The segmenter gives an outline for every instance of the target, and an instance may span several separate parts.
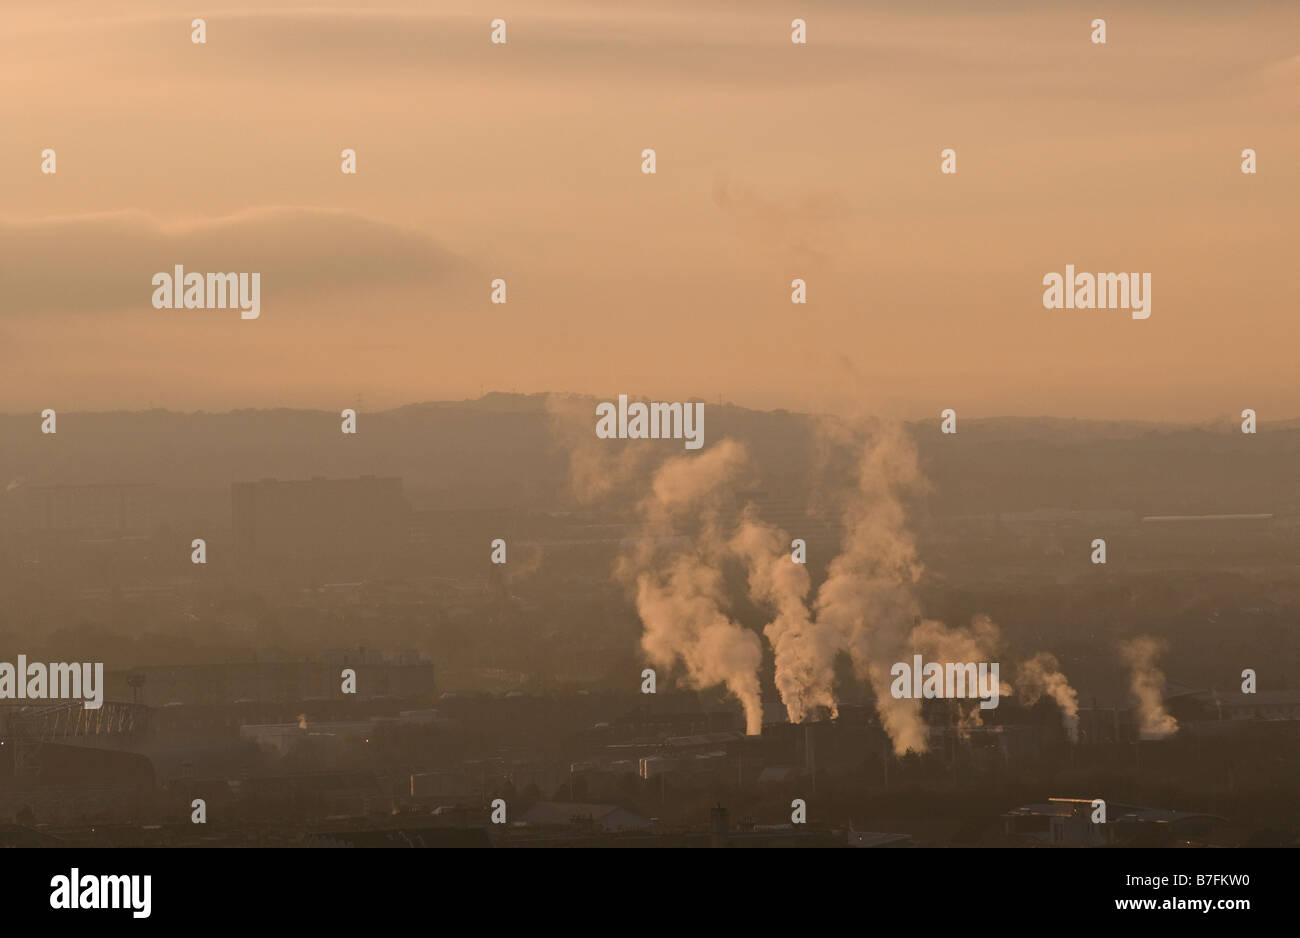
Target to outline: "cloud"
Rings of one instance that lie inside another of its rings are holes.
[[[355,285],[374,286],[454,276],[465,264],[421,232],[346,212],[310,208],[264,207],[223,217],[166,226],[145,213],[135,211],[26,220],[0,219],[0,283],[4,286],[3,313],[10,318],[35,313],[77,314],[112,309],[151,310],[152,274],[181,264],[190,272],[261,272],[264,295],[324,290]]]

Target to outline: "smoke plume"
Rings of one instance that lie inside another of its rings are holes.
[[[919,699],[895,699],[890,692],[889,667],[903,655],[918,609],[913,589],[922,569],[906,519],[901,498],[921,487],[915,449],[898,424],[881,424],[869,435],[857,468],[857,487],[846,508],[846,527],[841,553],[833,560],[815,601],[817,620],[838,632],[841,646],[848,651],[857,677],[871,682],[880,718],[897,754],[912,750],[923,753],[928,747],[928,732],[921,715]]]
[[[763,629],[773,649],[775,662],[774,680],[791,723],[802,723],[816,707],[826,707],[834,719],[838,714],[833,694],[834,661],[839,648],[838,633],[824,623],[814,623],[806,603],[811,579],[804,564],[794,562],[788,547],[790,541],[785,532],[759,521],[750,509],[729,543],[730,548],[746,562],[751,599],[775,608],[775,618]]]
[[[645,627],[641,645],[653,665],[669,669],[679,658],[685,666],[690,684],[700,688],[723,684],[740,700],[745,714],[747,735],[761,733],[762,713],[759,675],[762,653],[758,636],[729,619],[721,610],[721,575],[696,557],[685,555],[678,557],[667,570],[643,573],[637,577],[637,608]]]
[[[681,660],[691,685],[700,688],[722,684],[740,700],[745,714],[747,735],[761,733],[762,713],[759,671],[763,655],[759,636],[730,619],[723,610],[725,591],[719,565],[728,548],[720,534],[719,507],[725,486],[735,481],[747,468],[745,448],[728,439],[700,455],[679,457],[663,463],[654,475],[650,493],[640,504],[643,532],[635,547],[620,559],[615,573],[633,586],[638,611],[644,627],[641,646],[654,666],[668,669]],[[690,538],[661,536],[680,533],[693,524],[699,530]]]
[[[1061,711],[1063,724],[1072,743],[1078,740],[1078,696],[1060,669],[1058,660],[1049,652],[1041,652],[1021,664],[1017,673],[1017,686],[1022,695],[1024,706],[1032,706],[1045,694],[1055,702]]]
[[[942,665],[986,662],[994,664],[1000,639],[999,629],[987,615],[976,615],[968,628],[950,628],[935,620],[923,620],[912,629],[910,643],[913,653],[921,654],[924,660],[938,663]],[[978,699],[953,699],[952,706],[956,709],[959,731],[983,725],[983,718]],[[1008,683],[999,680],[999,697],[1012,694],[1012,689]],[[962,733],[963,739],[969,734]]]
[[[1130,687],[1138,708],[1140,739],[1160,739],[1168,737],[1178,730],[1177,722],[1165,709],[1163,703],[1164,674],[1155,666],[1155,660],[1164,649],[1164,643],[1148,636],[1140,636],[1120,644],[1120,654],[1130,668]]]
[[[750,599],[773,612],[763,631],[774,650],[774,682],[792,724],[805,722],[821,707],[837,717],[834,664],[840,651],[847,652],[857,678],[870,683],[879,716],[896,754],[927,752],[930,739],[918,699],[893,697],[890,668],[917,653],[940,664],[994,662],[1000,631],[987,616],[976,616],[969,627],[950,629],[940,622],[922,619],[915,588],[923,570],[907,520],[905,500],[925,490],[913,443],[897,422],[824,422],[817,437],[820,470],[837,478],[852,477],[849,487],[815,484],[822,509],[843,520],[842,547],[810,605],[809,569],[791,558],[788,533],[761,520],[751,504],[735,524],[739,502],[733,494],[753,473],[745,447],[728,438],[700,453],[660,461],[637,508],[641,534],[617,560],[614,574],[629,587],[643,625],[642,649],[657,669],[683,665],[689,685],[699,688],[723,686],[742,702],[748,734],[761,733],[761,639],[729,616],[722,564],[735,557],[745,564]],[[620,450],[593,443],[587,406],[557,398],[547,403],[556,427],[566,428],[574,493],[583,501],[604,498],[628,486],[643,485],[658,456],[647,447]],[[1032,702],[1047,693],[1058,704],[1071,740],[1077,737],[1077,697],[1052,656],[1043,652],[1021,665],[1018,678]],[[962,729],[983,723],[978,700],[954,702]],[[1003,681],[1000,696],[1013,693]]]

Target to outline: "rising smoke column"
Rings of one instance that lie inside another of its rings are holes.
[[[913,627],[909,641],[914,654],[921,654],[925,663],[936,662],[945,667],[949,664],[995,663],[1001,633],[989,616],[983,614],[974,616],[968,628],[949,628],[937,620],[925,620]],[[954,700],[957,712],[959,732],[984,724],[979,699]],[[1011,685],[999,679],[999,697],[1009,696],[1012,692]],[[970,734],[962,732],[965,739]]]
[[[641,645],[654,666],[669,669],[679,658],[685,665],[690,683],[700,688],[723,684],[740,700],[745,714],[747,735],[761,734],[762,714],[759,674],[762,653],[758,636],[729,619],[719,607],[722,594],[721,574],[697,556],[687,554],[677,557],[666,570],[641,573],[637,578],[637,608],[645,627]]]
[[[915,449],[901,427],[893,423],[878,425],[868,439],[857,468],[857,489],[847,507],[842,552],[831,562],[827,579],[819,589],[815,605],[817,622],[836,630],[859,678],[871,681],[880,718],[897,754],[927,751],[929,734],[921,715],[919,699],[895,699],[890,692],[890,667],[904,656],[919,607],[912,591],[922,569],[906,519],[901,497],[921,487]]]
[[[1163,703],[1164,674],[1155,666],[1155,660],[1164,649],[1164,643],[1147,636],[1140,636],[1120,644],[1121,656],[1130,668],[1130,688],[1138,706],[1140,739],[1160,739],[1168,737],[1178,730],[1177,721],[1165,709]]]
[[[691,684],[700,688],[722,684],[740,700],[745,714],[747,735],[761,733],[762,713],[759,676],[762,654],[760,637],[731,620],[723,611],[725,586],[718,566],[728,547],[720,534],[717,509],[722,487],[735,481],[748,464],[744,448],[728,439],[699,455],[680,457],[665,462],[654,474],[650,493],[639,505],[644,534],[616,566],[616,574],[633,587],[637,608],[644,627],[642,646],[653,666],[668,669],[681,660]],[[698,522],[701,530],[691,538],[656,538],[657,533],[680,532],[689,520]]]
[[[1062,672],[1055,656],[1047,652],[1040,652],[1021,664],[1017,672],[1017,688],[1023,695],[1024,706],[1032,706],[1045,694],[1055,702],[1061,711],[1063,724],[1072,743],[1078,740],[1078,695]]]
[[[788,547],[790,540],[785,532],[759,521],[749,509],[730,541],[729,547],[746,562],[750,598],[775,609],[775,618],[763,629],[774,651],[774,681],[792,723],[802,723],[816,707],[827,707],[834,719],[838,714],[833,694],[834,660],[839,648],[838,632],[824,623],[815,623],[812,619],[806,601],[810,588],[810,578],[805,565],[794,561]]]

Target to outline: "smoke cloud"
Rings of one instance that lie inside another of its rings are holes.
[[[616,574],[633,585],[637,609],[644,627],[641,646],[654,666],[668,669],[679,661],[685,666],[689,683],[698,688],[723,685],[741,701],[748,735],[761,734],[762,709],[759,673],[763,651],[759,636],[730,619],[724,611],[725,589],[719,566],[728,548],[720,535],[719,508],[723,487],[733,483],[747,468],[745,448],[728,439],[701,454],[675,458],[662,464],[653,477],[650,494],[640,504],[644,535],[616,566]],[[667,530],[680,532],[690,521],[700,525],[694,538],[658,537]]]
[[[924,620],[912,629],[911,644],[915,652],[927,659],[944,663],[951,662],[993,662],[1000,638],[999,629],[987,615],[976,615],[968,629],[949,628],[941,622],[933,620]]]
[[[761,733],[762,717],[759,671],[762,655],[759,637],[728,618],[721,610],[721,575],[696,557],[680,556],[666,571],[646,572],[637,577],[637,608],[645,627],[641,645],[655,667],[670,668],[679,658],[685,665],[690,683],[700,688],[723,684],[739,699],[744,710],[747,735]]]
[[[997,649],[1000,641],[1000,630],[987,615],[976,615],[968,628],[949,628],[937,620],[924,620],[913,628],[910,641],[913,652],[921,654],[923,659],[941,664],[995,662]],[[959,731],[983,725],[982,711],[977,700],[953,699],[952,704],[957,711]],[[1008,683],[999,680],[999,696],[1009,696],[1013,690]]]
[[[910,630],[917,619],[918,606],[912,590],[922,571],[901,498],[922,488],[915,449],[899,424],[879,424],[868,438],[857,468],[857,488],[846,509],[846,528],[841,553],[832,562],[815,601],[818,622],[836,630],[858,677],[871,682],[881,720],[897,755],[912,750],[923,753],[928,747],[928,732],[921,715],[919,699],[895,699],[890,692],[889,667],[905,653]]]
[[[1078,694],[1071,686],[1063,673],[1055,656],[1047,652],[1041,652],[1021,664],[1017,673],[1017,684],[1026,706],[1032,706],[1045,694],[1051,698],[1061,710],[1063,724],[1072,743],[1078,741]]]
[[[823,708],[836,717],[835,662],[841,650],[847,653],[857,678],[870,684],[882,725],[896,755],[929,750],[929,733],[919,699],[893,697],[890,667],[917,654],[938,663],[995,662],[1000,629],[986,615],[975,616],[968,627],[949,628],[941,622],[922,619],[915,589],[923,570],[907,519],[906,500],[926,490],[913,443],[900,423],[824,421],[817,438],[822,472],[852,479],[850,485],[817,484],[818,497],[839,493],[821,507],[844,521],[841,547],[812,602],[809,568],[792,560],[788,533],[763,521],[752,504],[739,514],[735,490],[752,481],[753,471],[745,447],[728,438],[704,451],[659,462],[651,446],[615,448],[594,440],[586,401],[555,398],[547,405],[570,453],[570,479],[580,500],[601,499],[629,487],[649,488],[636,509],[641,533],[615,564],[615,575],[629,587],[643,625],[642,650],[657,669],[683,665],[688,683],[697,688],[723,686],[741,701],[749,735],[762,732],[760,636],[730,618],[723,564],[734,558],[744,563],[750,599],[773,613],[763,630],[774,652],[774,682],[791,723],[805,722]],[[1017,675],[1030,704],[1046,693],[1057,703],[1072,741],[1078,737],[1078,699],[1052,655],[1042,652],[1022,664]],[[978,701],[956,701],[959,728],[982,725]],[[1010,696],[1013,688],[1001,681],[999,695]]]
[[[810,587],[810,577],[804,564],[794,562],[788,547],[790,540],[785,532],[761,522],[750,509],[731,540],[730,548],[746,562],[751,599],[775,608],[776,616],[763,630],[774,650],[775,666],[774,680],[791,723],[802,723],[818,707],[827,707],[832,718],[839,716],[833,693],[834,661],[839,648],[838,633],[825,624],[813,621],[806,602]]]
[[[1155,665],[1155,660],[1164,649],[1164,643],[1147,636],[1140,636],[1120,644],[1120,655],[1130,668],[1130,687],[1138,708],[1140,739],[1163,739],[1175,733],[1178,728],[1177,721],[1164,709],[1163,696],[1165,676]]]

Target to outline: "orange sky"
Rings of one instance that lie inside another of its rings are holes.
[[[7,10],[0,52],[0,411],[307,406],[384,406],[498,390],[724,397],[749,406],[933,416],[948,406],[967,416],[1009,414],[1197,420],[1256,408],[1262,420],[1299,416],[1297,230],[1300,225],[1300,4],[1216,3],[794,2],[544,2],[338,4],[208,2],[181,11],[169,0],[123,0]],[[150,277],[179,263],[191,270],[261,271],[262,318],[247,323],[228,310],[154,310]],[[1152,318],[1136,322],[1123,310],[1044,310],[1042,276],[1069,263],[1081,270],[1151,272]],[[809,45],[789,43],[792,17],[808,20]],[[488,42],[491,18],[507,18],[508,45]],[[342,148],[358,150],[359,175],[339,173]],[[790,304],[791,278],[808,280],[809,304]],[[939,174],[942,148],[958,150],[958,175]],[[190,43],[190,18],[207,18],[208,44]],[[488,302],[492,278],[508,280],[508,305]],[[1258,150],[1259,175],[1240,173],[1240,151]],[[658,175],[640,174],[642,148],[657,149]],[[1107,17],[1108,44],[1092,45],[1089,23]],[[58,174],[40,174],[42,148],[57,149]]]

